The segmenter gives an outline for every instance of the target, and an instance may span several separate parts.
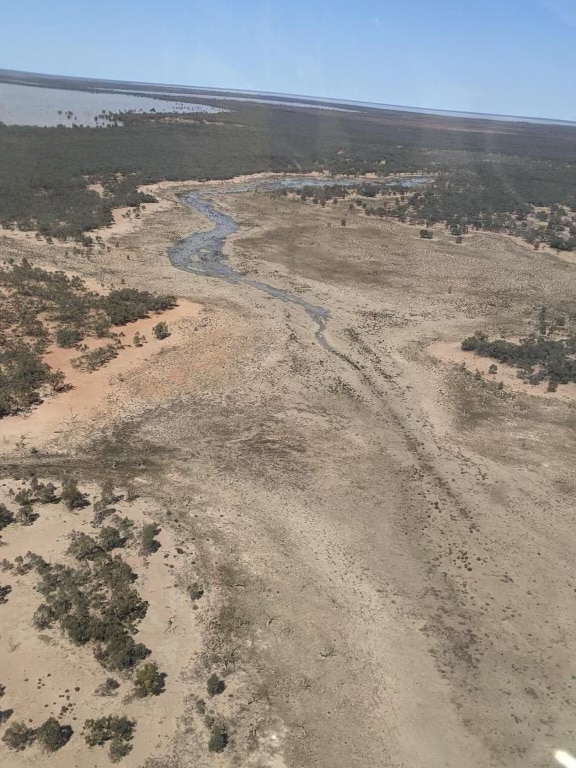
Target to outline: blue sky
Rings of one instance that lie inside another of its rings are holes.
[[[219,0],[100,0],[88,3],[77,0],[4,0],[2,12],[2,40],[0,67],[58,74],[269,91],[423,107],[576,120],[576,0]]]

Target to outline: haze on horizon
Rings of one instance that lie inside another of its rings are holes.
[[[87,19],[86,10],[69,0],[57,0],[49,5],[31,0],[5,8],[2,68],[80,77],[155,83],[186,83],[194,86],[287,94],[426,109],[576,121],[575,79],[576,51],[573,42],[576,25],[576,7],[567,0],[488,0],[480,6],[455,6],[446,0],[432,4],[416,0],[384,9],[376,0],[359,0],[357,4],[319,2],[310,7],[301,0],[285,5],[274,5],[266,0],[206,3],[197,1],[171,0],[161,5],[147,0],[117,4],[103,0]]]

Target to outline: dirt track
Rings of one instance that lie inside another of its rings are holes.
[[[177,293],[205,305],[206,321],[154,364],[131,371],[120,388],[132,397],[123,415],[94,426],[82,454],[96,462],[113,454],[123,467],[151,457],[165,479],[150,489],[177,513],[173,521],[180,535],[193,539],[212,594],[214,614],[205,616],[206,651],[229,669],[231,744],[219,764],[337,768],[376,766],[431,768],[552,765],[555,748],[576,753],[573,720],[575,700],[573,578],[574,421],[572,404],[488,387],[463,371],[432,359],[424,350],[433,340],[456,341],[480,327],[490,332],[524,333],[535,308],[574,300],[574,266],[491,235],[471,235],[458,247],[439,230],[433,242],[419,240],[417,228],[350,215],[341,228],[342,207],[324,209],[256,194],[225,197],[222,204],[239,219],[240,230],[226,246],[235,269],[331,309],[327,338],[338,354],[331,354],[314,342],[313,323],[302,309],[281,304],[249,288],[174,271],[165,260],[166,245],[206,224],[195,211],[175,206],[148,218],[144,228],[120,237],[121,255],[106,252],[84,267],[87,274]],[[198,751],[198,728],[182,726],[170,767],[213,764]],[[66,435],[58,436],[51,450],[66,447]]]

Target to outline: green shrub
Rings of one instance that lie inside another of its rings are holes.
[[[61,726],[56,718],[50,717],[37,729],[36,734],[37,740],[45,751],[53,752],[59,749],[67,743],[72,734],[72,729],[68,726]]]
[[[135,643],[131,636],[126,632],[118,632],[107,644],[106,646],[98,648],[95,655],[98,660],[106,667],[113,670],[124,670],[133,668],[141,661],[150,655],[150,651],[143,643]]]
[[[162,340],[166,338],[170,335],[167,323],[163,322],[160,322],[154,326],[152,330],[154,335],[156,339]]]
[[[64,328],[59,328],[56,333],[56,341],[59,347],[66,348],[73,348],[82,340],[83,336],[77,329],[66,327]]]
[[[32,744],[35,738],[35,734],[34,730],[28,727],[22,720],[11,724],[6,730],[2,738],[2,740],[9,748],[17,751],[21,751]]]
[[[25,505],[20,507],[16,515],[16,522],[21,525],[28,526],[34,523],[39,517],[38,513],[35,513],[31,505]]]
[[[124,741],[128,741],[132,738],[135,726],[135,721],[131,721],[125,716],[116,716],[110,715],[101,717],[97,719],[87,719],[84,724],[84,735],[86,743],[90,746],[94,746],[101,745],[114,738],[118,738]]]
[[[114,549],[123,547],[126,541],[126,537],[114,526],[107,526],[102,528],[99,535],[99,542],[102,549],[108,552]]]
[[[200,599],[204,595],[204,591],[203,587],[198,584],[197,582],[193,582],[188,588],[188,594],[191,600],[195,602]]]
[[[141,540],[140,553],[146,556],[156,552],[159,548],[159,543],[154,537],[159,534],[160,530],[156,523],[151,523],[143,526],[141,533]]]
[[[35,612],[33,622],[38,629],[44,629],[56,622],[72,642],[82,646],[91,641],[95,643],[94,652],[97,659],[105,668],[122,670],[132,668],[151,653],[142,643],[135,643],[132,637],[136,630],[136,625],[146,614],[148,605],[131,585],[137,577],[129,565],[118,556],[112,556],[103,550],[95,540],[85,534],[77,534],[72,541],[70,551],[81,560],[81,565],[75,568],[60,564],[35,563],[41,579],[36,589],[45,599]]]
[[[3,724],[9,720],[12,715],[14,710],[10,708],[5,710],[0,710],[0,725]]]
[[[105,365],[113,359],[118,356],[118,347],[112,344],[98,347],[83,354],[71,361],[72,366],[89,372],[93,372]]]
[[[108,677],[95,691],[96,695],[103,696],[113,696],[116,692],[120,685],[114,678]]]
[[[94,538],[82,532],[72,534],[72,540],[66,552],[79,561],[89,560],[93,560],[103,553],[103,548]]]
[[[109,750],[109,757],[112,763],[120,762],[124,757],[128,755],[132,748],[132,745],[118,738],[113,738],[110,743]]]
[[[216,673],[212,673],[207,681],[207,691],[210,696],[221,694],[225,689],[225,683]]]
[[[113,482],[109,477],[101,484],[100,501],[104,506],[108,506],[118,501],[118,497],[115,491]]]
[[[0,605],[6,603],[7,601],[7,596],[12,592],[12,588],[9,584],[4,586],[0,586]]]
[[[14,516],[12,512],[10,512],[4,504],[0,503],[0,531],[6,527],[10,524],[14,522]]]
[[[69,510],[79,509],[85,507],[88,503],[86,495],[79,490],[77,483],[73,478],[66,478],[63,482],[61,497]]]
[[[122,289],[111,291],[109,295],[103,299],[102,305],[112,324],[117,325],[124,325],[137,319],[147,317],[150,312],[161,312],[175,306],[175,297],[171,296],[154,295],[148,292],[129,288]]]
[[[56,495],[56,487],[51,483],[44,484],[42,483],[36,483],[33,489],[37,499],[41,503],[45,504],[58,503],[58,498]]]
[[[224,724],[218,723],[212,727],[208,747],[211,752],[222,752],[228,744],[228,733]]]
[[[136,695],[141,698],[153,695],[158,695],[163,692],[164,688],[165,674],[159,672],[156,662],[149,662],[136,670],[134,681]]]

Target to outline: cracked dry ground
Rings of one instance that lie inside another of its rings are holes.
[[[575,701],[574,454],[573,407],[569,402],[490,388],[463,370],[433,360],[425,348],[436,340],[457,341],[480,327],[491,333],[525,334],[536,307],[573,300],[575,267],[493,235],[472,234],[459,247],[440,230],[433,241],[420,241],[417,228],[350,215],[346,228],[338,226],[343,212],[247,193],[222,200],[242,226],[227,247],[234,265],[252,277],[289,289],[332,310],[326,334],[335,354],[315,344],[313,323],[300,309],[284,305],[250,289],[173,271],[163,255],[170,239],[203,224],[195,213],[181,206],[157,214],[139,231],[120,239],[130,262],[110,253],[85,269],[92,274],[106,273],[137,287],[170,290],[205,306],[205,323],[126,379],[132,405],[108,423],[98,423],[76,448],[76,462],[113,461],[115,470],[135,474],[174,515],[163,521],[194,542],[212,603],[204,621],[205,653],[217,655],[230,672],[231,748],[217,758],[204,758],[196,751],[190,712],[183,717],[175,754],[154,765],[193,766],[204,764],[336,768],[379,766],[422,768],[552,766],[554,749],[576,750],[573,718]],[[46,463],[65,460],[55,455],[67,438],[62,434],[42,457]]]

